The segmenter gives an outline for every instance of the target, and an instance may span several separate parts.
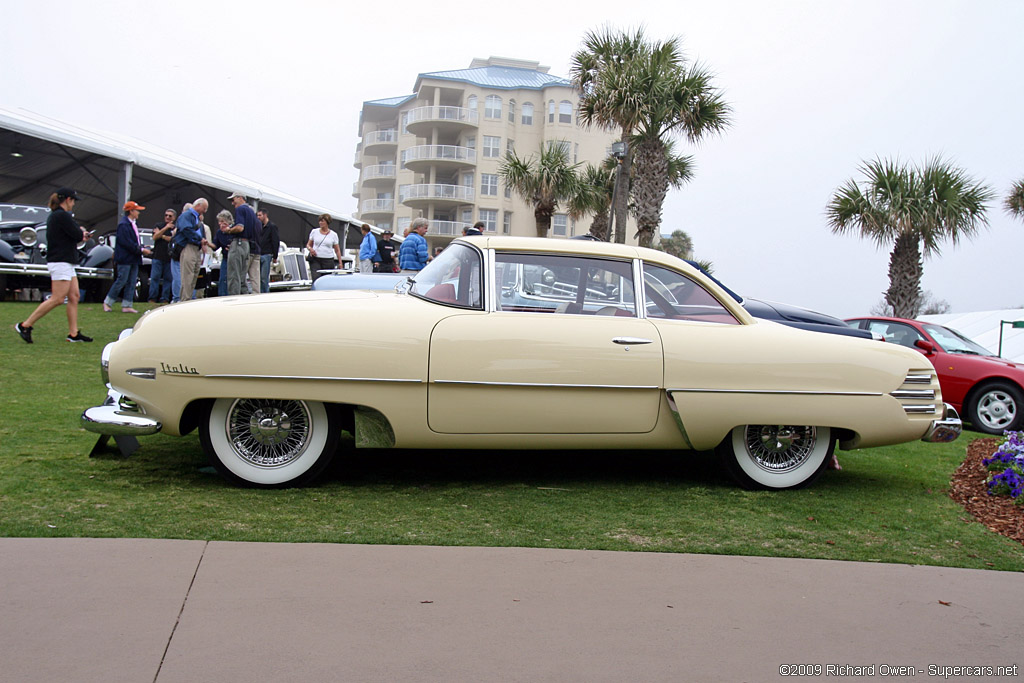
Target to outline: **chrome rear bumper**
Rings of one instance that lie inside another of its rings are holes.
[[[956,411],[948,402],[945,406],[945,414],[943,419],[933,421],[930,427],[921,440],[928,442],[951,442],[957,439],[962,432],[962,423]]]

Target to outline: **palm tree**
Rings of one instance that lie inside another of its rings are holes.
[[[920,283],[923,270],[922,257],[940,253],[940,243],[947,240],[956,245],[961,239],[973,237],[983,225],[987,225],[987,203],[995,196],[989,188],[973,180],[962,170],[936,157],[920,168],[912,168],[898,162],[878,160],[864,163],[860,169],[866,180],[859,185],[853,178],[837,189],[827,205],[826,214],[833,233],[841,234],[853,232],[874,241],[881,247],[892,245],[889,268],[889,287],[884,298],[898,317],[913,318],[919,313],[922,297]]]
[[[595,215],[588,233],[604,241],[609,241],[609,220],[611,212],[614,189],[615,167],[617,162],[613,157],[609,157],[598,167],[588,164],[580,175],[580,185],[579,192],[569,200],[569,215],[577,219],[588,213]]]
[[[655,247],[659,250],[681,259],[691,259],[693,252],[693,244],[692,239],[688,233],[683,230],[674,230],[670,237],[663,237]]]
[[[587,126],[595,125],[620,131],[620,141],[628,143],[639,121],[642,105],[635,92],[625,86],[630,82],[635,58],[648,47],[643,29],[637,29],[634,33],[616,32],[608,26],[602,30],[589,32],[584,36],[583,47],[572,56],[571,76],[574,87],[581,93],[578,108],[578,119]],[[628,207],[628,192],[619,192],[613,210],[617,229],[613,241],[624,242]],[[631,162],[628,154],[622,162],[622,174],[627,179],[631,177]]]
[[[1005,210],[1012,216],[1019,218],[1024,219],[1024,179],[1016,182],[1013,186],[1010,194],[1006,199],[1004,205]]]
[[[660,232],[662,206],[670,186],[679,186],[691,177],[692,173],[681,178],[672,171],[672,135],[682,134],[693,144],[709,133],[721,133],[729,124],[729,107],[711,83],[711,74],[704,66],[687,64],[679,54],[678,39],[672,39],[651,53],[650,62],[640,71],[642,87],[653,94],[648,100],[644,116],[633,137],[634,162],[631,195],[638,228],[638,241],[641,246],[650,246],[654,236]]]
[[[603,34],[587,33],[583,48],[574,55],[571,71],[574,85],[581,91],[579,119],[585,124],[620,129],[622,138],[631,144],[633,154],[623,162],[623,172],[630,181],[629,195],[638,224],[638,238],[641,246],[650,246],[660,227],[662,205],[672,180],[669,168],[672,136],[683,134],[691,142],[697,142],[709,133],[721,133],[729,124],[730,107],[711,83],[711,74],[703,65],[690,63],[682,54],[679,37],[662,42],[647,43],[641,29],[633,33],[613,33],[607,28]],[[625,227],[625,209],[621,204],[616,207],[616,224]],[[625,242],[625,231],[617,231],[615,241]]]
[[[532,155],[528,160],[523,160],[510,150],[499,164],[498,172],[508,186],[525,200],[533,205],[538,237],[546,237],[550,229],[553,215],[561,202],[566,202],[579,193],[580,180],[576,170],[579,164],[570,164],[568,148],[562,141],[549,141],[541,147],[538,155]]]

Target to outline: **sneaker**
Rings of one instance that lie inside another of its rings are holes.
[[[75,336],[68,335],[66,339],[70,342],[92,342],[93,338],[83,335],[79,329]]]
[[[21,323],[17,323],[14,327],[23,340],[27,343],[33,343],[31,335],[33,327],[23,327]]]

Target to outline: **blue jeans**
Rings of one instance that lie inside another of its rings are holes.
[[[115,303],[118,295],[121,295],[123,308],[131,308],[133,304],[138,274],[139,264],[117,264],[117,275],[114,283],[107,295],[104,302],[106,305],[111,306]]]
[[[151,267],[150,284],[148,295],[149,301],[158,301],[169,302],[171,298],[172,279],[170,261],[165,262],[153,259]]]
[[[170,263],[171,265],[172,283],[171,287],[172,297],[172,302],[180,302],[181,278],[181,274],[180,261],[172,259]]]
[[[260,273],[261,285],[260,289],[261,293],[269,293],[270,274],[270,270],[274,256],[271,254],[260,254]]]

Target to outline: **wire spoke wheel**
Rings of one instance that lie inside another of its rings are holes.
[[[274,401],[263,399],[239,399],[229,408],[227,429],[229,438],[238,456],[258,467],[277,467],[289,464],[301,455],[309,443],[311,424],[310,412],[303,403],[298,401]]]
[[[212,463],[223,476],[242,485],[271,487],[296,486],[312,480],[324,470],[334,456],[340,431],[337,410],[329,410],[322,402],[284,399],[240,398],[236,399],[218,399],[213,403],[208,418],[201,423],[201,441]]]
[[[754,462],[766,471],[774,473],[787,472],[802,465],[812,454],[817,440],[816,429],[811,426],[750,425],[746,428],[745,437],[747,451]]]
[[[733,429],[716,450],[729,473],[743,486],[750,489],[785,489],[805,486],[817,478],[826,467],[835,447],[835,440],[830,427],[793,425],[742,425]]]

